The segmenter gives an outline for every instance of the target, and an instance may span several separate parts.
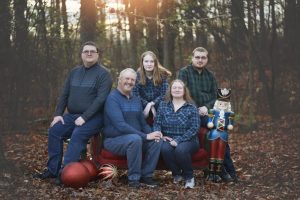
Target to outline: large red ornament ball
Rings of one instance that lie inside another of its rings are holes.
[[[96,178],[98,174],[98,170],[96,165],[95,164],[92,160],[88,160],[84,159],[86,160],[80,160],[80,163],[84,165],[88,170],[89,171],[91,180],[95,179]]]
[[[77,188],[85,187],[88,183],[90,179],[90,174],[88,170],[84,165],[79,162],[73,162],[64,167],[64,168],[61,175],[61,179],[63,184],[68,187]]]

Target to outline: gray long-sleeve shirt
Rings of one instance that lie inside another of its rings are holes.
[[[61,95],[54,115],[57,116],[61,116],[64,112],[66,108],[69,113],[74,114],[80,114],[82,118],[86,121],[90,119],[95,113],[103,112],[104,103],[111,89],[112,83],[112,78],[110,74],[107,69],[97,63],[92,66],[88,68],[82,66],[78,66],[73,69],[65,82],[63,91]]]

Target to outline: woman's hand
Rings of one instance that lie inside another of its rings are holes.
[[[167,136],[163,136],[163,140],[166,141],[171,142],[173,139]]]
[[[149,115],[150,110],[152,106],[151,102],[149,102],[144,109],[143,113],[145,118],[147,118]]]
[[[175,140],[171,140],[173,141],[170,141],[170,145],[174,147],[176,147],[178,145],[176,141]]]
[[[149,116],[150,110],[151,110],[154,116],[156,115],[156,111],[154,107],[155,103],[153,102],[149,102],[146,106],[143,112],[145,118],[147,118]],[[154,108],[154,113],[153,111]]]
[[[167,136],[163,136],[163,140],[166,141],[168,141],[169,142],[171,146],[176,147],[178,145],[176,141],[171,138]]]
[[[156,110],[154,106],[152,106],[151,109],[152,115],[153,113],[153,118],[157,117],[156,116]]]

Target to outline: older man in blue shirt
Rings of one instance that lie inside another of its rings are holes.
[[[160,140],[163,135],[159,132],[152,132],[151,129],[146,122],[143,115],[143,110],[140,98],[132,95],[132,90],[136,81],[136,72],[130,68],[126,68],[120,74],[117,89],[113,90],[109,95],[105,104],[104,115],[104,147],[113,153],[119,155],[126,155],[128,164],[128,173],[129,187],[134,188],[139,188],[141,183],[151,187],[155,187],[159,184],[151,178],[156,166],[159,158],[162,141]]]

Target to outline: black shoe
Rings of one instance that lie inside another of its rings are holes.
[[[45,170],[43,170],[45,171],[41,173],[37,173],[33,175],[33,178],[38,178],[43,180],[46,179],[51,178],[55,178],[55,176],[47,169]]]
[[[209,181],[214,181],[214,174],[213,173],[209,173],[209,175],[208,175],[206,180]]]
[[[149,187],[158,187],[159,185],[160,184],[151,177],[142,177],[140,180],[140,182],[144,185],[148,186]]]
[[[239,177],[235,175],[236,176],[231,176],[232,178],[232,182],[236,183],[240,182],[240,181]]]
[[[63,168],[61,168],[58,174],[58,175],[55,180],[54,183],[56,186],[62,186],[62,184],[63,184],[61,179],[61,175]]]
[[[223,182],[228,182],[226,183],[230,182],[233,182],[233,178],[227,173],[226,174],[222,174],[222,176],[221,177]]]
[[[219,183],[222,182],[222,178],[217,174],[215,174],[214,177],[214,181],[215,183]]]
[[[128,185],[129,188],[135,189],[139,189],[140,187],[140,182],[137,180],[129,180]]]
[[[54,182],[55,185],[58,186],[62,186],[63,183],[62,182],[60,174],[58,177],[57,176]]]

